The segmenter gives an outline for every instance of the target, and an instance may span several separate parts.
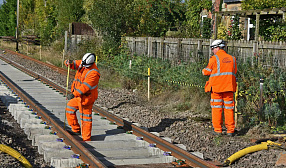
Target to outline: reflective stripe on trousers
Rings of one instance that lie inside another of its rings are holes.
[[[72,128],[72,131],[75,132],[81,132],[83,140],[86,141],[90,140],[91,136],[92,120],[92,110],[93,102],[91,105],[83,106],[81,104],[81,98],[77,97],[70,100],[67,105],[66,112],[67,119],[68,123]],[[77,111],[81,112],[80,113],[80,117],[82,128],[82,130],[81,130],[76,114]]]
[[[212,122],[214,129],[215,132],[222,132],[222,126],[223,122],[222,115],[222,109],[224,109],[225,123],[225,125],[227,129],[227,133],[233,133],[234,131],[235,126],[234,117],[234,107],[233,92],[228,92],[216,93],[212,92],[211,95],[211,99],[210,103],[212,108]]]

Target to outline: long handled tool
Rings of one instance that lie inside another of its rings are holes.
[[[82,98],[81,99],[81,106],[80,104],[81,108],[81,134],[83,137],[83,130],[84,126],[83,117],[83,111]]]
[[[237,109],[237,104],[238,90],[238,81],[237,84],[235,95],[235,129],[237,126],[238,115],[237,117],[238,114]]]
[[[65,114],[64,125],[64,129],[65,131],[65,127],[66,123],[65,125],[66,121],[66,115],[67,101],[68,101],[67,98],[68,94],[67,96],[68,92],[69,80],[69,75],[70,67],[68,66],[67,80],[66,91],[66,101]]]

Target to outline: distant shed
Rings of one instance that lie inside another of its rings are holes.
[[[72,35],[83,35],[94,36],[95,34],[94,29],[93,31],[92,27],[87,24],[83,23],[77,23],[75,22],[71,24],[71,30],[70,30]]]

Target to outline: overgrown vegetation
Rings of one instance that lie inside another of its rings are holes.
[[[242,114],[241,117],[244,119],[242,123],[245,127],[249,127],[254,126],[260,123],[264,123],[270,127],[277,128],[286,127],[285,116],[286,118],[286,108],[285,104],[286,98],[286,73],[285,69],[274,66],[274,62],[270,62],[271,58],[263,60],[254,59],[254,60],[249,59],[246,63],[239,63],[238,72],[237,76],[238,80],[238,102],[237,106],[238,112]],[[189,95],[184,95],[184,101],[176,106],[176,110],[191,110],[196,112],[203,111],[210,111],[209,104],[209,99],[202,99],[204,102],[191,99],[196,93],[199,98],[209,96],[204,91],[203,87],[208,77],[202,76],[201,71],[207,65],[207,60],[203,60],[199,62],[187,64],[182,63],[180,66],[172,66],[170,62],[143,56],[131,56],[122,46],[120,55],[107,60],[102,60],[102,64],[108,65],[115,68],[121,75],[127,77],[135,82],[133,89],[145,90],[146,94],[147,78],[147,69],[151,67],[152,91],[152,95],[155,96],[160,94],[171,88],[173,90],[179,90],[183,88],[189,88],[192,90]],[[260,94],[260,79],[264,79],[262,98],[262,100]],[[132,60],[132,64],[130,69],[130,60]],[[265,66],[270,63],[272,66]],[[193,107],[197,107],[194,111]],[[202,106],[199,104],[205,104]]]

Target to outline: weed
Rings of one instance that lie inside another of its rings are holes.
[[[215,136],[213,140],[216,146],[220,146],[222,142],[222,137],[220,136],[216,136],[216,138]]]

